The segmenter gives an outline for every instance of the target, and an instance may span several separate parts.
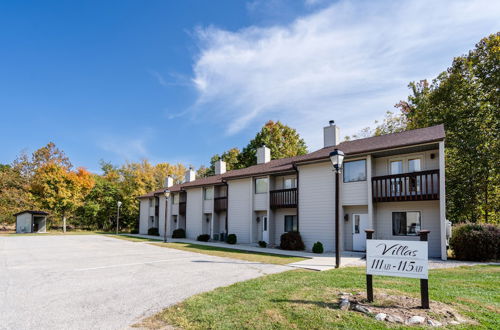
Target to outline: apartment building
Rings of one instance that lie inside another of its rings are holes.
[[[224,240],[227,234],[237,234],[238,243],[249,244],[265,241],[271,246],[279,246],[280,236],[287,231],[299,231],[308,251],[316,241],[322,242],[327,252],[335,249],[335,174],[329,156],[334,149],[342,150],[345,155],[339,188],[341,222],[340,229],[340,248],[346,251],[364,251],[366,246],[365,229],[371,228],[375,230],[375,239],[418,240],[418,232],[422,229],[430,230],[429,241],[429,256],[446,258],[445,215],[444,129],[442,125],[357,140],[340,142],[340,130],[332,121],[324,130],[324,147],[310,154],[271,161],[270,150],[264,146],[257,150],[257,164],[243,169],[226,171],[225,162],[219,161],[216,165],[216,175],[195,180],[195,172],[190,168],[183,184],[173,185],[170,179],[165,185],[171,193],[167,203],[162,189],[140,197],[140,233],[146,234],[149,228],[158,227],[162,236],[167,218],[167,237],[174,229],[184,228],[188,238],[194,239],[201,234],[209,234],[212,240]]]

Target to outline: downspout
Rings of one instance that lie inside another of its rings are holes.
[[[222,183],[226,186],[226,200],[227,200],[225,223],[225,238],[227,238],[228,232],[228,218],[229,200],[229,189],[227,181],[223,180],[222,179]]]
[[[295,170],[297,179],[296,181],[297,183],[297,208],[296,206],[297,214],[297,228],[300,233],[300,229],[299,212],[299,176],[299,172],[297,167],[295,163],[292,163],[293,169]]]

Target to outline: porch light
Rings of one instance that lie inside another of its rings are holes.
[[[332,152],[331,152],[329,156],[332,164],[336,171],[338,172],[341,170],[344,158],[344,153],[340,150],[336,149]]]
[[[170,195],[170,191],[171,190],[167,189],[165,191],[164,189],[164,194],[165,198],[167,198],[168,199]]]

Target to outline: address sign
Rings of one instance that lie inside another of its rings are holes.
[[[366,241],[367,245],[366,249],[367,253],[366,260],[367,274],[372,275],[392,276],[428,279],[428,242],[424,241],[405,241],[383,240],[376,240],[370,239]]]

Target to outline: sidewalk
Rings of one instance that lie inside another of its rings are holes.
[[[334,269],[335,267],[335,253],[330,252],[319,255],[311,252],[301,251],[291,251],[274,248],[262,248],[255,244],[237,244],[233,245],[222,242],[204,242],[188,239],[177,239],[167,238],[168,242],[193,244],[247,251],[253,252],[302,257],[308,259],[303,261],[287,264],[292,267],[308,269],[320,271]],[[365,264],[363,259],[366,253],[362,253],[346,251],[341,253],[341,261],[342,267],[351,266],[364,266]],[[163,237],[138,234],[121,234],[124,235],[149,239],[163,241]]]
[[[237,244],[233,245],[222,242],[204,242],[188,239],[173,239],[169,237],[167,242],[194,244],[253,252],[292,256],[307,258],[306,260],[288,264],[288,266],[319,271],[329,270],[335,268],[335,253],[331,252],[320,254],[316,254],[304,251],[293,251],[283,250],[276,248],[262,248],[255,244]],[[429,269],[446,268],[450,268],[463,266],[486,265],[498,265],[498,263],[474,262],[451,260],[444,261],[439,259],[429,259]],[[345,251],[341,253],[341,267],[350,267],[354,266],[361,267],[365,267],[365,253],[359,252]],[[120,234],[123,235],[144,238],[161,241],[163,241],[163,237],[137,234]]]

